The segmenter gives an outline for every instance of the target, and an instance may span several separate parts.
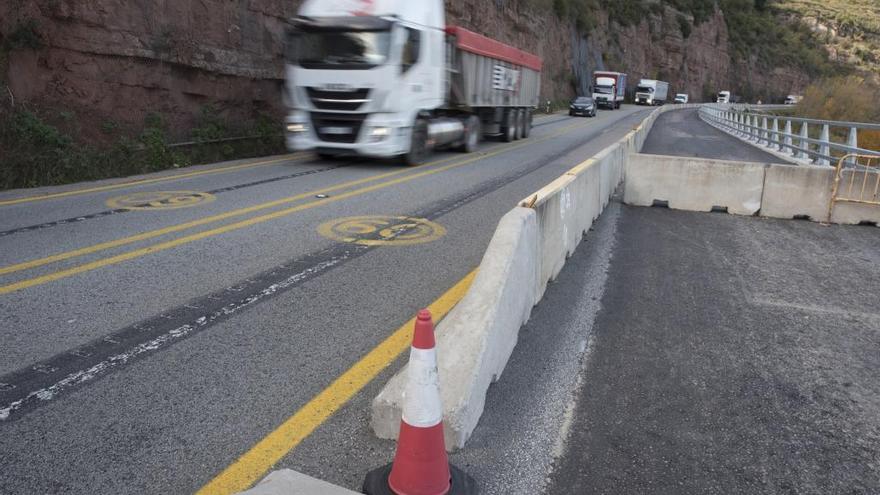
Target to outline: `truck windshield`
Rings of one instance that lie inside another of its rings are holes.
[[[597,86],[594,88],[594,92],[598,94],[612,94],[612,89],[611,87],[603,86]]]
[[[385,63],[388,57],[391,37],[390,31],[334,31],[330,32],[301,32],[296,34],[292,40],[294,47],[290,55],[291,61],[305,68],[318,69],[367,69]]]
[[[638,92],[648,93],[652,93],[654,92],[654,88],[645,86],[639,86],[637,89]]]

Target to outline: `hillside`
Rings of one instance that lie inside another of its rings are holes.
[[[285,21],[296,13],[300,1],[146,0],[123,2],[116,0],[34,0],[27,2],[0,2],[0,153],[15,149],[17,164],[0,167],[0,184],[32,185],[127,174],[202,161],[276,152],[283,148],[276,136],[286,109],[283,102],[283,45]],[[878,57],[878,8],[875,0],[446,0],[447,20],[541,56],[544,61],[540,99],[562,105],[574,95],[588,93],[594,70],[618,70],[628,73],[631,90],[641,77],[669,80],[672,91],[689,93],[695,101],[707,101],[720,90],[730,90],[746,100],[780,101],[788,94],[802,92],[812,81],[857,69],[876,71]],[[244,151],[231,143],[182,156],[170,143],[253,135],[267,138]],[[53,165],[46,155],[66,161],[64,167]],[[82,156],[83,143],[94,149]]]
[[[808,25],[818,39],[824,43],[832,59],[855,67],[865,72],[872,73],[876,76],[880,70],[880,3],[876,0],[781,0],[772,6],[782,14],[797,19]]]

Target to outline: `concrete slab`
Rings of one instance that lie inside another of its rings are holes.
[[[716,207],[725,207],[730,214],[753,215],[761,208],[765,165],[748,163],[639,154],[634,154],[629,157],[626,167],[625,203],[638,206],[650,206],[656,201],[667,201],[669,208],[707,212]]]
[[[773,164],[767,168],[765,179],[761,210],[761,216],[776,218],[791,219],[797,217],[807,217],[812,220],[820,222],[827,221],[828,209],[833,182],[834,169],[827,167],[780,165]]]
[[[251,489],[240,493],[239,495],[358,495],[356,492],[325,482],[290,469],[283,469],[271,473]]]

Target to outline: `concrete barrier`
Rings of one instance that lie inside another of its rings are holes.
[[[760,216],[776,218],[791,219],[798,217],[807,217],[813,221],[822,222],[827,221],[828,208],[832,190],[833,180],[835,169],[828,167],[812,167],[774,164],[767,168],[765,177]]]
[[[537,299],[536,291],[538,276],[538,235],[536,213],[533,209],[518,207],[506,214],[501,220],[481,262],[479,271],[466,295],[437,326],[438,365],[444,414],[444,424],[447,449],[452,450],[462,447],[475,427],[483,410],[486,390],[500,376],[517,340],[519,328],[526,322]],[[400,423],[402,395],[405,387],[406,366],[387,383],[373,402],[371,424],[379,438],[396,438]]]
[[[880,206],[840,202],[836,203],[830,220],[828,216],[835,171],[829,167],[809,167],[779,164],[762,164],[746,162],[732,162],[652,155],[631,155],[627,163],[624,203],[637,206],[651,206],[656,200],[668,202],[669,208],[694,211],[709,211],[714,207],[726,207],[729,213],[786,219],[805,218],[816,222],[841,224],[880,223]],[[848,190],[844,187],[849,171],[843,171],[841,197],[847,198]],[[869,177],[868,182],[874,184],[875,178]]]
[[[437,327],[438,362],[447,449],[452,451],[464,446],[477,424],[484,408],[486,393],[490,384],[499,378],[516,344],[519,329],[528,319],[532,308],[542,297],[549,281],[555,278],[595,219],[600,215],[623,178],[626,158],[640,150],[657,116],[667,110],[693,107],[691,106],[660,107],[620,140],[572,169],[529,197],[501,219],[482,261],[477,275],[466,295]],[[399,430],[401,398],[404,388],[405,366],[386,385],[372,403],[371,427],[379,438],[396,438]]]
[[[656,200],[668,202],[670,208],[676,209],[709,212],[715,207],[725,207],[730,214],[753,215],[761,209],[764,178],[766,165],[760,164],[651,155],[632,154],[627,161],[624,200],[626,204],[641,206],[651,206]]]

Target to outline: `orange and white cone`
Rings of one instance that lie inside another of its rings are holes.
[[[397,449],[393,463],[368,473],[362,491],[368,495],[444,495],[475,494],[477,490],[474,480],[448,462],[443,432],[442,411],[433,324],[429,310],[421,310],[416,319],[408,369],[407,383],[403,396],[403,408]]]

